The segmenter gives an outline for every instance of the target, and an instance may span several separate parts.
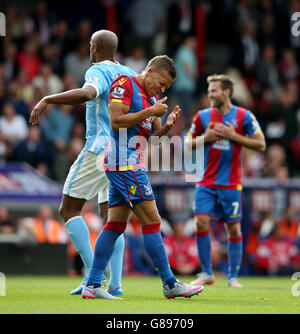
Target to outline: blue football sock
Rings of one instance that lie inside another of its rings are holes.
[[[90,272],[88,279],[88,282],[94,284],[100,284],[103,276],[104,271],[109,261],[114,250],[114,245],[117,239],[121,234],[118,232],[103,229],[98,236],[95,244],[94,257]]]
[[[115,243],[113,252],[109,262],[110,266],[110,275],[109,288],[113,289],[119,287],[121,287],[122,269],[123,263],[123,256],[125,245],[125,241],[124,236],[122,233],[117,239]]]
[[[82,217],[81,216],[77,216],[70,219],[66,222],[66,227],[69,233],[69,235],[73,243],[75,248],[80,256],[83,262],[87,276],[89,274],[93,259],[93,253],[92,248],[90,242],[90,233]]]
[[[211,242],[210,237],[209,230],[202,232],[197,232],[195,233],[198,252],[199,255],[202,272],[206,272],[207,274],[212,275],[213,274],[211,262]]]
[[[238,275],[241,263],[243,252],[243,247],[242,236],[235,238],[228,237],[228,275],[227,273],[228,279],[235,277],[235,279]]]
[[[143,233],[143,237],[145,248],[149,255],[151,259],[163,282],[168,284],[170,288],[173,288],[176,280],[171,270],[168,259],[160,232],[153,233]]]

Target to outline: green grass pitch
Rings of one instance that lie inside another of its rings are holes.
[[[217,278],[215,284],[210,286],[205,286],[205,290],[197,296],[190,298],[178,298],[169,300],[163,297],[161,282],[158,277],[123,277],[123,284],[124,295],[123,300],[86,300],[78,296],[70,296],[69,292],[80,283],[80,278],[61,276],[6,276],[6,296],[0,296],[0,314],[300,314],[300,295],[295,297],[292,293],[293,284],[298,283],[289,277],[272,278],[264,277],[240,277],[240,281],[245,287],[241,289],[227,288],[227,280],[223,278]],[[177,277],[183,281],[190,282],[193,277]]]

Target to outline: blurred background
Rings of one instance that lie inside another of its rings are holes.
[[[85,143],[85,106],[52,106],[42,117],[38,126],[30,126],[28,120],[32,108],[43,96],[83,86],[85,72],[89,67],[89,40],[94,30],[109,29],[117,33],[119,40],[117,60],[140,73],[152,56],[166,53],[176,61],[178,77],[167,93],[169,106],[180,105],[182,110],[181,119],[169,134],[178,138],[169,151],[172,161],[183,159],[176,145],[180,147],[197,110],[208,107],[206,77],[212,73],[226,73],[235,80],[234,103],[251,110],[257,118],[266,136],[267,150],[264,154],[243,150],[242,159],[244,187],[243,196],[244,214],[242,225],[244,240],[244,254],[241,275],[288,275],[300,270],[300,177],[300,38],[292,34],[292,14],[300,11],[300,0],[242,0],[204,1],[182,0],[89,0],[74,2],[73,7],[67,7],[57,0],[47,1],[0,0],[0,11],[5,14],[5,36],[0,36],[0,272],[7,274],[59,274],[82,275],[82,263],[70,241],[63,223],[57,213],[60,202],[63,183],[70,167]],[[162,231],[172,268],[175,273],[185,275],[194,274],[199,271],[199,262],[194,238],[192,209],[194,184],[185,182],[186,172],[151,172],[150,176],[163,222]],[[136,217],[131,216],[126,232],[126,248],[124,258],[124,275],[154,275],[154,269],[143,248],[140,225]],[[222,222],[211,222],[212,254],[214,269],[221,275],[226,274],[227,240]],[[92,246],[102,226],[95,200],[85,205],[83,216],[90,228]]]

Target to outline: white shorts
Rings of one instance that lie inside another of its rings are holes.
[[[75,161],[72,165],[70,169],[63,188],[63,194],[76,198],[80,198],[88,200],[92,199],[98,194],[98,203],[102,203],[108,201],[109,187],[109,181],[105,173],[103,166],[103,162],[104,156],[87,151],[83,149]]]

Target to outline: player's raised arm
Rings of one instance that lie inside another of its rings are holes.
[[[29,121],[32,125],[38,123],[40,115],[44,112],[49,104],[56,104],[75,105],[80,104],[93,99],[96,97],[97,93],[95,88],[89,85],[83,86],[85,87],[75,89],[60,93],[46,96],[36,104],[31,113]]]
[[[166,101],[166,97],[156,102],[153,106],[152,106],[138,112],[134,113],[128,113],[130,106],[126,104],[122,103],[121,98],[120,100],[112,99],[108,107],[110,117],[111,127],[113,131],[117,131],[121,128],[128,128],[132,127],[137,124],[141,121],[146,119],[152,116],[160,117],[164,115],[167,110],[167,105],[163,103]]]

